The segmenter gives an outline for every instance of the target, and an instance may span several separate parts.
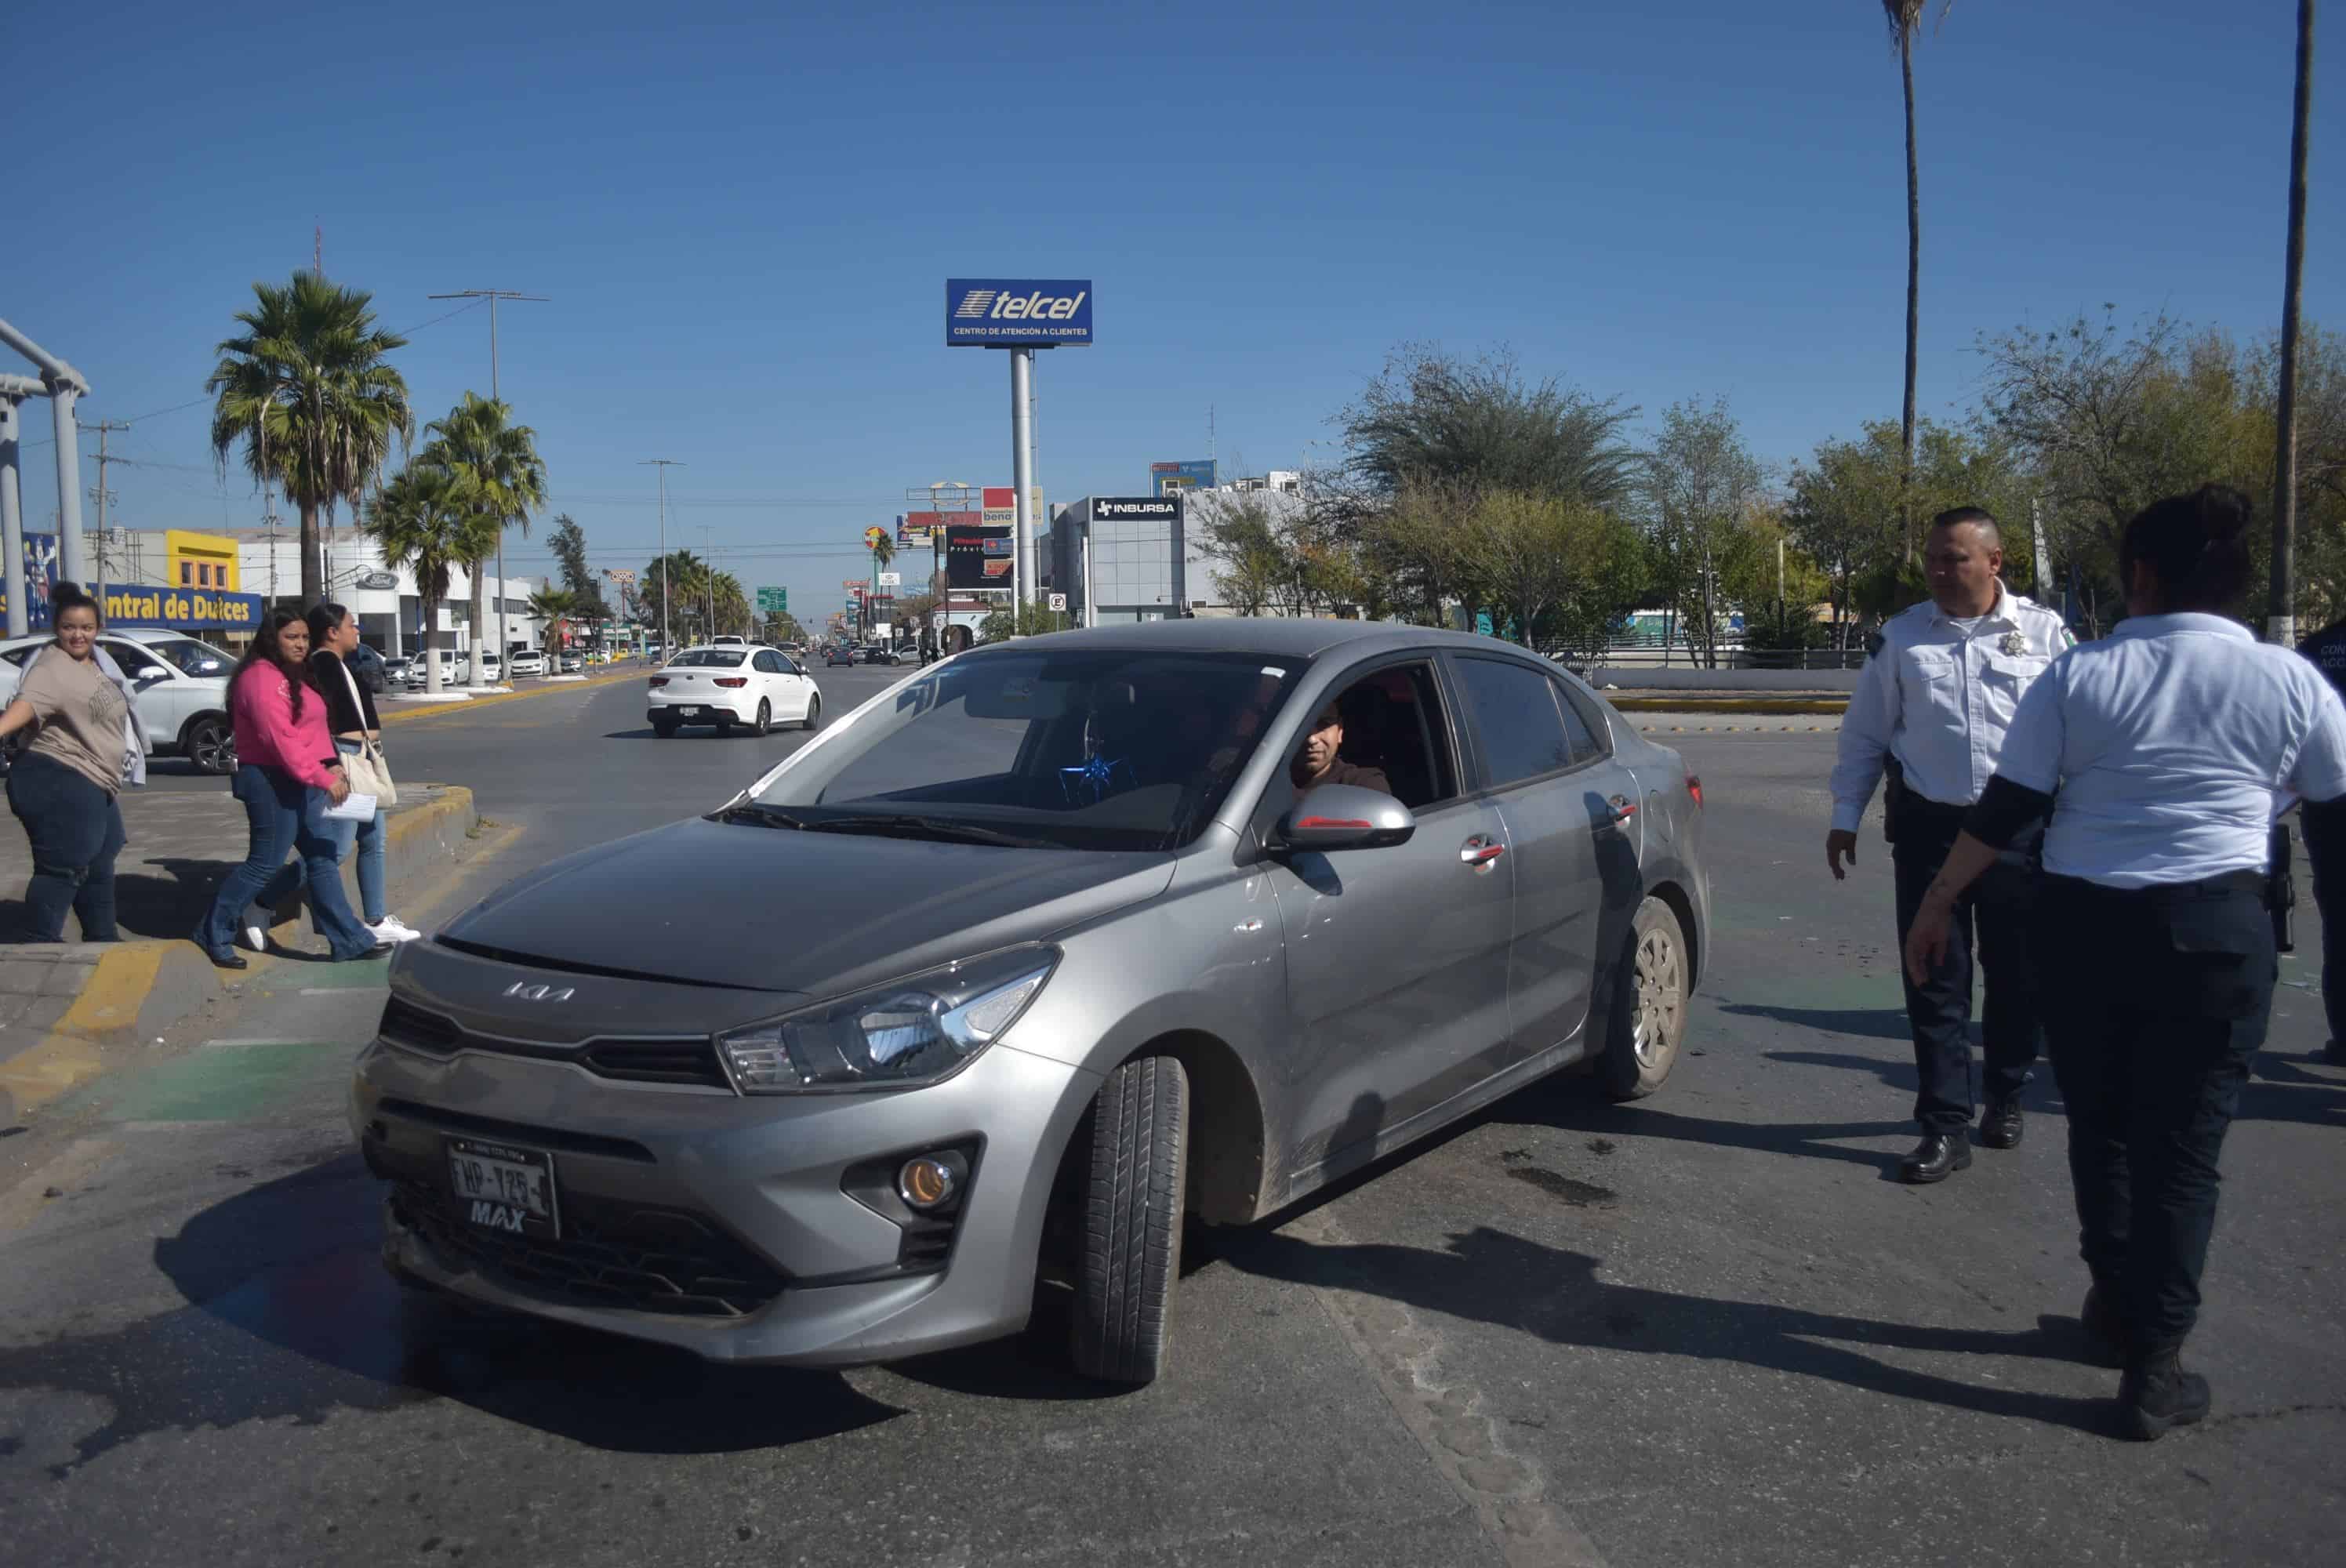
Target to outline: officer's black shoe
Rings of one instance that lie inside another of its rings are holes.
[[[2172,1348],[2128,1358],[2122,1379],[2118,1399],[2128,1434],[2143,1441],[2156,1441],[2174,1427],[2197,1422],[2208,1414],[2212,1398],[2206,1377],[2181,1369],[2177,1349]]]
[[[2109,1300],[2096,1285],[2089,1288],[2080,1311],[2081,1325],[2095,1350],[2095,1364],[2111,1368],[2123,1368],[2128,1337],[2123,1322]]]
[[[2006,1150],[2018,1146],[2022,1140],[2024,1126],[2024,1115],[2018,1097],[1990,1100],[1979,1123],[1982,1144],[1993,1149]]]
[[[2326,1042],[2322,1054],[2325,1059],[2333,1064],[2346,1064],[2346,1043],[2333,1037]]]
[[[1966,1131],[1926,1134],[1914,1151],[1902,1160],[1899,1166],[1900,1180],[1912,1185],[1927,1185],[1943,1180],[1955,1172],[1968,1167],[1973,1163]]]

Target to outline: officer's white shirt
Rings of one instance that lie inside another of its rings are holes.
[[[1956,807],[1974,803],[1996,769],[2006,730],[2028,686],[2075,641],[2057,614],[1999,585],[1995,606],[1968,631],[1928,600],[1902,613],[1884,625],[1882,644],[1865,666],[1842,721],[1837,762],[1830,779],[1835,830],[1855,830],[1883,771],[1884,755],[1896,756],[1909,789],[1932,801]]]
[[[2184,882],[2267,867],[2270,825],[2285,795],[2326,801],[2346,794],[2346,704],[2312,664],[2278,645],[2260,644],[2239,623],[2213,615],[2179,614],[2128,618],[2108,638],[2078,647],[2057,661],[2031,688],[2007,732],[1999,774],[2027,789],[2057,795],[2042,851],[2045,871],[2119,889]]]

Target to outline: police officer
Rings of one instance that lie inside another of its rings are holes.
[[[1926,540],[1925,568],[1933,598],[1890,619],[1846,711],[1830,787],[1835,804],[1826,846],[1829,869],[1839,881],[1857,854],[1857,829],[1877,783],[1889,775],[1885,825],[1892,848],[1898,932],[1902,944],[1923,896],[1996,766],[2006,728],[2029,685],[2074,641],[2057,614],[2009,592],[2001,582],[2003,556],[1996,521],[1984,509],[1963,506],[1935,517]],[[1984,1110],[1980,1122],[1982,1143],[2004,1150],[2022,1141],[2023,1118],[2019,1096],[2038,1050],[2040,1028],[2030,936],[2034,839],[2020,839],[1957,907],[1943,961],[1904,985],[1920,1081],[1914,1113],[1923,1139],[1898,1165],[1902,1180],[1935,1183],[1971,1165],[1969,1129],[1974,1112],[1970,1035],[1974,950],[1984,975]]]
[[[2249,500],[2235,489],[2213,486],[2152,504],[2127,524],[2118,557],[2130,615],[2110,637],[2066,654],[2031,689],[2008,730],[2001,762],[1914,919],[1904,951],[1909,972],[1927,974],[1949,943],[1953,914],[1964,892],[2030,825],[2045,820],[2038,919],[2063,934],[2064,983],[2045,993],[2051,1059],[2070,1120],[2070,1166],[2090,1287],[2082,1314],[2087,1329],[2121,1364],[2120,1409],[2132,1434],[2149,1441],[2208,1411],[2208,1380],[2180,1369],[2178,1352],[2195,1322],[2218,1196],[2219,1147],[2269,1019],[2278,961],[2265,891],[2270,821],[2287,797],[2331,802],[2346,796],[2346,705],[2310,665],[2223,616],[2250,581]]]
[[[2322,993],[2330,1037],[2324,1053],[2332,1062],[2346,1062],[2346,809],[2331,803],[2307,801],[2300,809],[2300,819],[2313,879],[2314,897],[2322,927]],[[2299,651],[2314,664],[2335,688],[2346,694],[2346,619],[2341,619],[2300,644]]]

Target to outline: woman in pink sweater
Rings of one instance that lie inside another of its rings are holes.
[[[249,857],[225,879],[196,940],[218,967],[242,970],[248,962],[234,951],[233,939],[254,903],[272,911],[307,881],[314,918],[335,962],[370,958],[387,952],[349,907],[339,872],[339,840],[321,813],[348,796],[321,697],[310,684],[306,666],[311,634],[303,617],[281,609],[266,616],[231,682],[230,714],[239,764],[231,791],[246,806],[250,831]]]

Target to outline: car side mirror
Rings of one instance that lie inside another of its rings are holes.
[[[167,678],[166,672],[151,667],[142,670],[132,677],[133,683],[143,687],[161,681]]]
[[[1354,785],[1326,785],[1311,791],[1280,818],[1275,830],[1274,847],[1278,851],[1328,851],[1378,848],[1406,843],[1413,835],[1416,826],[1413,813],[1395,798],[1380,791]]]

